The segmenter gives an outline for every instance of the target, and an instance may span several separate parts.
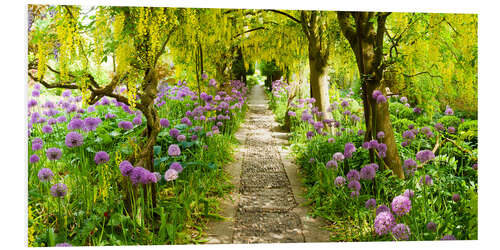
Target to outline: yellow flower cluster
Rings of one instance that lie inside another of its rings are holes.
[[[108,22],[107,13],[105,13],[105,9],[104,8],[100,8],[96,14],[95,24],[94,35],[94,41],[95,47],[94,54],[94,58],[99,68],[100,63],[102,59],[104,47],[104,38],[107,30]]]
[[[71,61],[71,57],[74,53],[75,49],[74,37],[76,32],[76,20],[68,10],[61,6],[56,15],[56,20],[57,24],[56,27],[57,39],[60,44],[59,53],[59,59],[60,78],[62,82],[68,79],[69,65]],[[75,15],[77,13],[78,9],[74,7],[68,7]]]
[[[38,45],[37,57],[38,59],[38,66],[37,77],[40,79],[42,79],[45,73],[46,69],[48,52],[48,44],[42,40],[41,40]]]

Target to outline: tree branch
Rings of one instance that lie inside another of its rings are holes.
[[[424,74],[428,74],[431,77],[435,78],[439,78],[443,79],[443,77],[439,75],[433,75],[429,72],[427,71],[423,71],[425,72],[421,72],[411,75],[405,74],[401,74],[406,77],[411,77],[409,78]]]
[[[283,15],[300,24],[301,23],[298,19],[287,13],[277,10],[268,9],[265,11],[268,11],[276,13]]]
[[[255,28],[245,31],[234,36],[232,39],[235,39],[244,34],[249,33],[255,31],[264,29],[266,30],[269,28],[263,27],[258,27],[256,28]]]

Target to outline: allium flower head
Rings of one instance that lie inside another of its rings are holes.
[[[359,191],[361,188],[361,186],[359,182],[360,181],[354,180],[350,181],[348,184],[348,188],[353,189],[355,191]]]
[[[407,130],[403,132],[402,137],[406,139],[411,140],[415,139],[415,133],[414,135],[413,131],[409,130]]]
[[[120,163],[119,166],[120,171],[123,176],[129,176],[134,168],[130,162],[125,160]]]
[[[34,155],[31,155],[29,160],[31,164],[32,163],[37,163],[40,159],[38,155],[36,154],[32,154]]]
[[[433,181],[431,177],[428,175],[424,175],[426,176],[421,177],[420,181],[418,182],[423,183],[425,179],[425,185],[429,185],[427,186],[433,185]]]
[[[335,160],[331,160],[326,163],[326,168],[331,168],[336,169],[338,166],[336,161]]]
[[[95,154],[94,161],[97,165],[105,163],[109,161],[109,156],[107,152],[103,151],[100,151]]]
[[[85,128],[90,131],[95,131],[98,126],[102,121],[100,118],[94,117],[88,117],[84,119]]]
[[[401,216],[407,213],[411,210],[411,200],[407,197],[403,195],[399,195],[394,198],[391,204],[392,210],[396,215]]]
[[[407,225],[403,224],[398,224],[392,228],[392,234],[396,240],[408,240],[410,235],[411,234],[410,229]]]
[[[377,139],[381,140],[382,139],[385,137],[385,133],[383,131],[379,131],[377,134]]]
[[[36,100],[32,99],[29,101],[28,102],[28,108],[30,108],[36,106],[38,103]]]
[[[142,124],[142,120],[141,116],[137,115],[139,116],[135,116],[133,120],[133,124],[138,125]]]
[[[52,133],[53,131],[52,126],[48,125],[44,125],[46,126],[43,126],[42,131],[44,133]]]
[[[415,107],[413,110],[413,112],[417,114],[421,114],[422,113],[422,109],[418,107]]]
[[[376,101],[379,105],[381,103],[386,103],[387,101],[387,99],[384,95],[380,94],[382,95],[378,95],[376,99]]]
[[[382,95],[382,92],[379,90],[374,90],[372,94],[373,99],[375,99],[376,100],[379,95]]]
[[[35,141],[33,141],[32,144],[32,149],[33,151],[37,151],[41,149],[42,149],[43,145],[43,141],[42,143],[35,143]]]
[[[72,92],[70,89],[68,89],[62,92],[62,97],[70,97],[70,96]]]
[[[429,150],[421,150],[423,151],[419,151],[416,155],[416,159],[420,161],[422,163],[424,163],[431,160],[435,158],[435,156],[433,152]]]
[[[160,125],[164,128],[165,128],[169,127],[170,123],[168,119],[162,118],[160,120]]]
[[[78,118],[73,118],[68,124],[67,128],[69,129],[67,130],[73,130],[82,129],[84,126],[84,121]]]
[[[352,153],[356,151],[356,146],[355,148],[354,144],[349,142],[345,144],[344,155],[345,158],[349,158],[352,157]]]
[[[371,140],[369,143],[369,149],[371,148],[375,149],[377,148],[379,143],[378,142],[377,140]]]
[[[176,144],[173,144],[169,146],[168,151],[169,156],[179,156],[181,153],[180,147]]]
[[[165,173],[164,177],[167,182],[170,181],[172,181],[178,178],[178,172],[173,169],[168,169]]]
[[[447,106],[445,111],[444,114],[447,115],[453,115],[454,113],[452,109],[448,106]]]
[[[127,121],[121,121],[118,123],[118,127],[123,129],[124,130],[129,130],[133,128],[133,124],[131,122]]]
[[[35,97],[39,97],[40,95],[40,94],[39,90],[36,90],[36,89],[32,91],[32,96]]]
[[[81,146],[83,143],[83,136],[77,132],[70,132],[66,135],[65,140],[65,142],[66,146],[71,147],[69,148]]]
[[[427,230],[432,231],[430,232],[435,232],[437,228],[437,227],[436,223],[435,223],[431,221],[432,222],[429,222],[426,226]]]
[[[54,246],[56,247],[71,247],[73,246],[69,243],[63,242],[64,243],[59,243]]]
[[[451,127],[448,127],[447,131],[448,129],[448,133],[453,134],[454,134],[456,130],[455,129],[453,126],[449,126]]]
[[[67,120],[66,116],[62,115],[64,116],[61,116],[57,118],[57,122],[60,123],[66,122]]]
[[[360,172],[360,178],[364,180],[372,180],[375,176],[375,170],[372,165],[367,165],[363,167]]]
[[[369,209],[373,209],[376,208],[376,200],[373,198],[369,199],[365,202],[365,208]]]
[[[169,133],[172,138],[176,139],[177,137],[180,133],[181,132],[177,129],[175,128],[171,128],[173,129],[170,129]]]
[[[296,115],[296,113],[292,111],[288,111],[288,116],[295,117]]]
[[[411,199],[414,195],[414,191],[410,189],[406,189],[403,194],[403,196],[407,197]]]
[[[170,166],[169,168],[174,170],[178,172],[176,173],[181,173],[183,170],[183,168],[181,164],[177,162],[173,162]]]
[[[141,183],[141,180],[145,180],[149,171],[143,168],[144,167],[137,166],[132,169],[129,175],[131,180],[132,184],[137,185],[135,184]]]
[[[334,143],[335,141],[335,139],[333,138],[328,138],[328,143]],[[343,158],[343,155],[342,156]]]
[[[434,126],[436,130],[440,131],[444,130],[444,125],[440,123],[436,123]]]
[[[346,176],[349,181],[359,181],[360,177],[360,173],[357,170],[353,169],[351,170],[350,170]]]
[[[379,235],[384,235],[388,233],[395,225],[395,220],[393,215],[389,212],[380,212],[376,217],[374,223],[375,232]]]
[[[335,161],[340,162],[342,162],[344,160],[344,156],[341,152],[337,152],[335,153],[334,153],[332,157]]]
[[[52,171],[48,168],[43,168],[39,170],[38,175],[38,179],[42,182],[47,182],[51,181],[54,175]]]
[[[407,97],[404,97],[404,96],[400,98],[400,102],[402,103],[406,103],[408,101]]]
[[[58,184],[54,184],[50,189],[51,194],[53,197],[60,198],[64,197],[67,193],[67,187],[65,184],[61,183],[56,183]]]
[[[58,148],[54,147],[46,150],[46,155],[49,160],[56,160],[60,159],[62,155],[62,151]]]
[[[376,215],[380,214],[378,213],[386,212],[390,213],[390,209],[384,204],[380,205],[376,210]]]
[[[460,195],[455,193],[454,195],[453,193],[452,200],[455,202],[459,202],[460,200]]]
[[[182,134],[181,134],[179,135],[178,135],[176,139],[177,139],[177,141],[181,142],[186,140],[186,136]]]
[[[442,237],[441,240],[456,240],[456,238],[452,235],[446,235]]]
[[[335,186],[339,187],[345,185],[345,183],[346,181],[344,177],[340,176],[339,176],[335,178],[334,182]]]
[[[352,198],[356,198],[359,197],[360,194],[359,191],[353,191],[350,193],[350,197]]]

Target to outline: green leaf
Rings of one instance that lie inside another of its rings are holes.
[[[153,148],[155,156],[156,155],[160,155],[161,153],[161,146],[157,145],[156,144]]]

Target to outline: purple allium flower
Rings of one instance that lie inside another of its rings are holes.
[[[403,195],[399,195],[394,198],[391,204],[392,210],[396,215],[401,216],[407,213],[411,210],[411,200],[407,197]]]
[[[170,166],[169,168],[174,170],[178,173],[181,173],[183,170],[183,168],[181,164],[177,162],[173,162]]]
[[[47,182],[51,181],[54,175],[52,171],[48,168],[42,168],[38,173],[38,179],[42,182]]]
[[[382,93],[380,90],[374,90],[372,94],[373,99],[377,99],[378,96],[383,94]]]
[[[292,117],[295,117],[296,115],[296,113],[292,111],[288,111],[288,115]]]
[[[315,162],[315,158],[311,157],[309,160],[309,164],[310,162],[311,164]]]
[[[57,118],[57,122],[60,123],[66,122],[67,120],[66,116],[62,115],[64,116],[61,116]]]
[[[373,209],[376,208],[376,200],[373,198],[369,199],[365,202],[365,208],[369,209]]]
[[[410,141],[406,140],[402,142],[401,141],[401,146],[404,147],[408,146],[410,143]]]
[[[334,143],[335,141],[335,139],[333,138],[328,138],[328,143]],[[343,155],[342,156],[343,158]]]
[[[49,160],[56,160],[60,159],[62,155],[62,151],[58,148],[54,147],[46,150],[46,155]]]
[[[402,137],[408,140],[412,140],[415,139],[415,133],[414,135],[413,131],[409,130],[407,130],[403,132]]]
[[[384,235],[388,233],[395,225],[395,220],[393,215],[389,212],[382,212],[378,214],[377,215],[374,222],[374,224],[375,232],[379,235]]]
[[[365,142],[362,144],[362,148],[367,149],[367,150],[370,149],[370,143],[369,142]]]
[[[385,137],[385,133],[383,131],[379,131],[376,136],[377,138],[377,139],[381,140],[382,139]]]
[[[160,120],[160,125],[164,128],[166,128],[170,126],[170,123],[168,119],[162,118]]]
[[[162,176],[159,172],[153,172],[153,176],[154,175],[156,179],[155,183],[161,180]]]
[[[361,129],[357,131],[359,132],[357,133],[359,137],[360,136],[361,136],[365,134],[365,131]]]
[[[60,198],[64,197],[67,193],[67,186],[63,183],[56,183],[58,184],[54,184],[50,189],[51,194],[53,197]]]
[[[320,121],[316,122],[315,121],[314,125],[313,125],[316,130],[320,129],[324,127],[324,124]]]
[[[345,185],[345,183],[346,181],[344,177],[340,176],[339,176],[335,178],[334,182],[335,186],[339,187]]]
[[[421,150],[423,151],[419,151],[416,155],[416,159],[420,161],[422,163],[424,163],[431,160],[435,158],[435,156],[433,152],[429,150]]]
[[[43,125],[42,132],[45,133],[52,133],[53,131],[52,127],[49,125],[45,125],[44,127]]]
[[[354,198],[357,197],[355,198],[359,197],[360,194],[359,191],[353,191],[350,193],[350,197],[353,198]]]
[[[386,152],[387,150],[387,145],[383,143],[379,143],[381,144],[378,144],[376,148],[379,153]]]
[[[29,101],[28,102],[28,108],[30,108],[36,106],[38,102],[36,100],[32,99]]]
[[[38,155],[36,154],[32,154],[34,155],[31,155],[29,160],[31,164],[32,163],[37,163],[40,159]]]
[[[414,191],[410,189],[406,189],[403,194],[403,196],[404,196],[411,199],[414,195]]]
[[[453,134],[454,134],[456,130],[455,129],[453,126],[449,126],[451,127],[448,127],[447,131],[448,129],[448,133]]]
[[[170,129],[169,133],[172,138],[176,139],[179,134],[180,136],[180,131],[178,129],[174,128]]]
[[[306,138],[309,139],[310,139],[314,136],[314,132],[312,131],[308,131],[306,134]]]
[[[415,107],[413,110],[413,112],[417,114],[421,114],[422,113],[422,109],[418,107]]]
[[[127,121],[121,121],[118,123],[118,127],[123,129],[124,130],[129,130],[133,128],[133,124],[131,122]]]
[[[395,225],[392,229],[392,234],[396,240],[408,240],[411,233],[410,230],[410,228],[404,224],[400,224],[402,223]]]
[[[444,125],[440,123],[436,123],[434,126],[436,130],[440,131],[444,130]]]
[[[355,180],[351,180],[348,184],[348,188],[352,189],[356,191],[359,191],[361,189],[361,185],[360,185],[359,181]]]
[[[478,164],[476,163],[472,165],[472,168],[475,170],[479,169],[478,168]]]
[[[345,158],[349,158],[352,157],[352,153],[356,151],[356,146],[355,148],[354,144],[349,142],[345,144],[344,155]]]
[[[341,106],[344,108],[348,106],[349,106],[349,102],[347,100],[343,100],[341,103]]]
[[[425,179],[425,185],[429,185],[427,186],[433,185],[433,181],[431,177],[428,175],[426,175],[422,177],[421,178],[419,182],[422,183]]]
[[[372,180],[375,176],[375,170],[372,165],[367,165],[363,167],[360,172],[360,178],[364,180]]]
[[[205,73],[202,74],[202,79],[204,80],[208,79],[208,75]]]
[[[360,173],[357,170],[353,169],[349,171],[346,176],[349,181],[359,181],[360,177]]]
[[[453,193],[452,200],[455,202],[459,202],[460,200],[460,195],[455,193],[454,195]]]
[[[452,235],[446,235],[442,237],[441,240],[456,240],[456,238]]]
[[[186,136],[182,134],[181,134],[179,135],[178,135],[176,139],[177,139],[177,141],[181,142],[186,140]]]
[[[426,227],[429,231],[434,232],[436,231],[437,227],[436,223],[435,223],[431,221],[432,222],[429,222],[426,226]]]
[[[376,140],[371,140],[369,143],[369,148],[371,148],[376,149],[378,146],[378,141]]]
[[[100,118],[94,117],[88,117],[84,119],[85,128],[90,131],[95,131],[99,124],[102,122]]]
[[[384,95],[380,94],[382,95],[378,95],[376,99],[376,101],[379,105],[381,103],[386,103],[387,101],[387,99]]]
[[[59,243],[54,246],[56,247],[71,247],[73,246],[69,243],[63,242],[64,243]]]
[[[447,115],[453,115],[454,113],[452,109],[448,106],[447,106],[445,111],[444,114]]]
[[[112,113],[107,113],[105,116],[105,118],[106,120],[111,119],[116,117],[116,115]]]
[[[376,215],[380,214],[378,213],[386,212],[390,213],[390,209],[384,204],[380,205],[376,210]]]
[[[41,149],[42,149],[43,145],[43,141],[42,143],[36,143],[34,140],[32,143],[32,149],[33,151],[37,151]]]
[[[78,118],[73,118],[68,124],[67,128],[69,129],[67,130],[73,130],[82,129],[84,126],[84,121]]]
[[[133,120],[133,124],[138,125],[142,124],[142,120],[141,116],[135,116]]]
[[[65,139],[65,142],[66,146],[71,147],[69,148],[81,146],[83,143],[83,139],[82,135],[77,132],[70,132],[66,135]]]
[[[72,91],[68,89],[62,92],[62,97],[69,97],[71,95]]]
[[[36,89],[32,91],[32,96],[35,97],[39,97],[40,95],[40,94],[39,90],[36,90]]]
[[[334,153],[332,157],[335,161],[340,162],[342,162],[344,160],[344,156],[341,152],[337,152],[335,153]]]
[[[129,175],[132,183],[133,184],[135,185],[142,182],[140,181],[143,180],[147,179],[146,177],[149,171],[143,168],[144,167],[137,166],[132,169]]]
[[[195,134],[194,133],[191,137],[191,141],[196,141],[198,138],[199,137]]]
[[[408,101],[407,97],[404,97],[404,96],[400,98],[400,102],[402,103],[406,103]]]
[[[170,181],[172,181],[178,178],[178,172],[173,169],[168,169],[165,173],[164,177],[167,182]]]
[[[181,151],[178,145],[177,144],[173,144],[169,146],[168,151],[169,156],[179,156],[181,153]]]
[[[134,167],[132,165],[129,161],[124,160],[119,164],[119,168],[122,175],[125,176],[129,176],[131,173]]]
[[[331,160],[326,163],[326,168],[332,168],[336,169],[338,166],[336,161],[335,160]]]
[[[105,163],[109,161],[109,156],[107,152],[103,151],[100,151],[95,154],[94,160],[97,165]]]

